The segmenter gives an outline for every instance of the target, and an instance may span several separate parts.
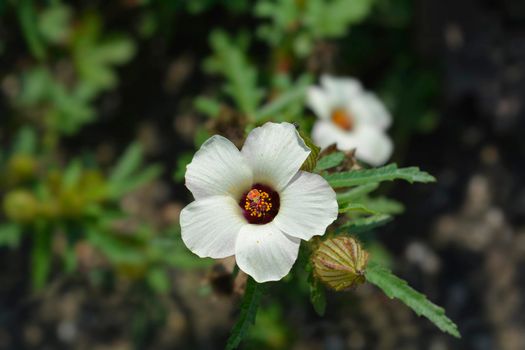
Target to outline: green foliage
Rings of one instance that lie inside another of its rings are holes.
[[[426,183],[435,181],[434,177],[416,167],[398,168],[396,164],[390,164],[383,167],[371,169],[360,170],[324,175],[325,178],[331,186],[335,188],[344,187],[348,187],[384,181],[390,181],[400,179],[407,181],[411,183],[416,182]]]
[[[444,309],[434,304],[427,299],[426,296],[418,292],[412,288],[403,280],[395,276],[387,269],[376,264],[370,263],[365,272],[367,281],[377,286],[390,298],[397,298],[411,308],[417,315],[426,317],[441,330],[454,336],[460,339],[460,334],[456,325],[445,314]]]
[[[262,98],[263,94],[262,90],[257,85],[257,71],[248,61],[242,49],[247,43],[235,42],[223,31],[214,31],[210,36],[210,44],[213,50],[213,56],[208,59],[205,63],[205,68],[209,73],[220,74],[227,80],[223,90],[226,94],[232,98],[238,108],[249,117],[253,119],[256,110]],[[243,37],[239,39],[245,40]]]
[[[370,182],[370,183],[364,184],[351,189],[345,192],[341,192],[337,193],[337,200],[340,207],[355,200],[361,199],[363,197],[377,189],[379,187],[379,183]]]
[[[225,348],[228,350],[236,349],[242,340],[246,335],[248,330],[255,322],[257,312],[263,293],[263,286],[254,281],[250,276],[247,281],[246,290],[241,303],[240,309],[240,313],[229,337]]]
[[[336,167],[341,164],[345,157],[345,154],[342,152],[334,152],[319,159],[319,160],[315,168],[315,172],[319,172],[325,170]]]
[[[345,223],[339,227],[336,231],[337,234],[345,234],[349,233],[353,234],[357,234],[370,231],[375,228],[384,225],[392,220],[392,218],[390,215],[382,214],[378,214],[369,217],[363,218],[359,218],[351,220]]]

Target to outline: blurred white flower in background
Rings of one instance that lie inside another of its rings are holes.
[[[314,142],[323,148],[335,143],[338,149],[345,151],[356,149],[356,157],[370,165],[377,166],[384,164],[390,157],[393,151],[393,144],[386,132],[391,123],[391,116],[383,104],[376,95],[363,89],[360,82],[351,78],[335,78],[324,74],[321,78],[321,87],[314,86],[309,88],[307,95],[307,102],[318,118],[313,128],[312,137]]]
[[[180,217],[182,239],[190,250],[201,257],[222,258],[235,255],[238,267],[259,282],[279,280],[289,272],[297,257],[301,240],[308,240],[316,235],[323,235],[327,227],[337,218],[338,208],[335,192],[322,176],[299,170],[311,152],[291,123],[267,123],[255,129],[248,135],[241,152],[226,138],[216,135],[207,140],[193,158],[186,171],[186,185],[196,199],[182,210]]]

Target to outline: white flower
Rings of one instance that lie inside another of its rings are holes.
[[[195,155],[186,172],[186,185],[196,199],[183,209],[180,216],[183,241],[190,250],[201,257],[222,258],[235,255],[239,268],[259,282],[279,280],[289,272],[297,257],[301,239],[307,240],[316,235],[323,235],[327,227],[337,218],[338,208],[335,192],[321,176],[299,170],[310,151],[291,123],[268,123],[256,128],[249,134],[240,152],[228,139],[216,135],[207,140]]]
[[[373,93],[365,91],[358,80],[350,78],[342,79],[326,76],[321,77],[321,87],[310,87],[307,96],[307,102],[309,106],[316,114],[319,119],[313,127],[312,136],[314,142],[323,148],[335,143],[340,150],[347,150],[356,149],[356,157],[372,165],[376,166],[384,164],[391,156],[393,149],[392,143],[385,131],[391,124],[391,116],[379,99]]]

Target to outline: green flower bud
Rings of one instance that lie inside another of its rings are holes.
[[[4,211],[7,218],[13,221],[20,223],[26,223],[34,220],[37,214],[38,210],[38,203],[36,199],[31,192],[24,190],[13,190],[6,195],[3,202]]]
[[[7,174],[8,179],[12,183],[19,183],[30,179],[34,177],[36,173],[38,165],[37,161],[33,156],[25,154],[17,154],[10,158],[8,163]]]
[[[344,290],[365,282],[364,270],[365,271],[369,255],[354,238],[343,236],[328,239],[321,243],[312,255],[312,261],[314,269],[314,276],[336,291]]]

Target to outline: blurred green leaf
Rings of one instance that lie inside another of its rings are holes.
[[[0,225],[0,246],[6,246],[10,248],[15,248],[19,246],[22,234],[22,228],[19,224],[13,223],[6,223]]]
[[[205,69],[211,73],[222,74],[226,79],[224,90],[235,102],[238,108],[249,117],[253,118],[256,110],[264,93],[257,87],[257,71],[248,61],[239,43],[234,42],[224,31],[213,31],[210,36],[210,41],[213,51],[213,56],[208,59],[205,63]]]
[[[69,26],[72,15],[72,11],[68,6],[58,3],[47,8],[41,12],[38,18],[38,28],[43,38],[51,43],[59,43],[64,41],[69,36]]]
[[[37,147],[37,140],[36,131],[32,128],[28,126],[23,126],[18,132],[14,141],[13,153],[18,154],[18,153],[27,154],[35,154]]]
[[[302,132],[300,131],[299,133],[306,145],[306,146],[310,148],[310,153],[308,157],[302,165],[300,169],[304,171],[312,172],[316,166],[319,153],[320,153],[320,148],[313,143],[313,141]]]
[[[109,182],[119,182],[124,180],[129,177],[137,170],[138,170],[143,160],[143,151],[142,146],[138,143],[131,143],[127,148],[123,155],[118,159],[116,166],[112,170],[109,178]]]
[[[196,109],[201,113],[211,118],[216,118],[219,114],[221,110],[221,104],[217,100],[210,98],[202,96],[200,96],[195,99],[194,104]]]
[[[365,274],[367,281],[377,286],[390,298],[397,298],[411,308],[417,315],[426,317],[441,330],[452,335],[457,338],[461,337],[457,327],[445,314],[444,309],[434,304],[428,300],[426,296],[418,292],[409,286],[407,282],[393,275],[391,271],[377,264],[370,263],[366,269]]]
[[[157,293],[164,294],[169,292],[170,288],[170,282],[169,277],[164,269],[160,268],[153,268],[148,271],[147,276],[147,281],[151,288],[155,290]]]
[[[44,44],[43,39],[40,35],[38,28],[38,19],[35,7],[36,7],[32,0],[20,0],[16,2],[18,17],[24,36],[31,52],[35,58],[42,60],[46,58],[46,48]]]
[[[42,227],[33,232],[33,238],[31,254],[32,259],[31,264],[32,283],[35,290],[39,290],[44,287],[50,273],[52,260],[52,251],[51,247],[52,241],[52,236],[49,231]]]
[[[313,307],[316,312],[319,316],[324,316],[326,309],[326,299],[324,287],[314,278],[312,278],[310,284],[310,300]]]
[[[248,330],[255,322],[257,312],[263,293],[263,286],[254,281],[251,277],[248,277],[245,293],[242,300],[240,308],[240,313],[237,321],[233,328],[226,345],[226,350],[232,350],[237,348],[242,340],[246,335]]]

